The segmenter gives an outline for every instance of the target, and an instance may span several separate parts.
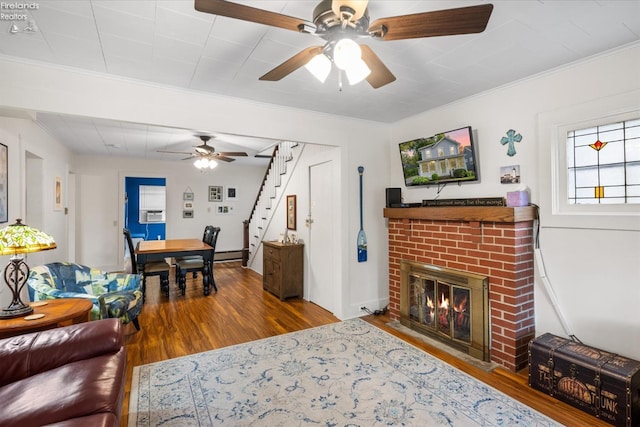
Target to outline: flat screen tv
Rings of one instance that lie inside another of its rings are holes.
[[[477,155],[475,151],[474,140],[471,126],[436,134],[430,137],[416,139],[400,143],[399,146],[405,185],[411,187],[429,185],[439,185],[454,182],[461,183],[479,181],[479,171],[477,165]]]

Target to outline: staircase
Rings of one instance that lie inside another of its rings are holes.
[[[273,217],[273,212],[283,196],[283,190],[287,184],[304,147],[295,142],[283,141],[275,147],[260,188],[249,219],[244,221],[244,236],[242,260],[242,265],[247,266],[252,262]]]

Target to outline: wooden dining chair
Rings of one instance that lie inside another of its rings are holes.
[[[188,258],[180,260],[181,261],[176,260],[176,267],[178,279],[178,286],[184,296],[186,292],[186,275],[190,272],[201,272],[205,281],[205,275],[217,293],[217,286],[216,286],[213,274],[213,260],[209,266],[200,255],[199,257]],[[209,244],[212,248],[212,261],[215,254],[215,248],[220,230],[220,227],[212,227],[208,228],[205,228],[205,233],[203,238],[203,242]]]
[[[144,302],[146,287],[146,278],[152,276],[160,276],[160,287],[162,292],[168,297],[169,295],[169,275],[171,266],[166,261],[162,260],[153,261],[145,263],[142,271],[139,270],[130,231],[124,227],[123,232],[127,245],[131,261],[131,269],[133,274],[142,274],[142,284],[143,300]]]
[[[178,257],[174,258],[174,265],[176,265],[175,272],[175,279],[176,283],[179,283],[179,270],[178,266],[181,261],[192,260],[202,260],[202,255],[185,255]],[[211,225],[206,225],[203,234],[202,241],[206,243],[210,237],[214,227]],[[193,270],[192,273],[194,279],[197,279],[198,270]]]

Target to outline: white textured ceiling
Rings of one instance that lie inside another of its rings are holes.
[[[323,85],[302,68],[277,82],[258,81],[259,77],[306,47],[323,43],[314,36],[197,12],[192,0],[131,0],[121,1],[101,0],[39,1],[37,10],[22,11],[39,27],[37,32],[8,33],[12,23],[24,28],[26,21],[0,21],[0,55],[23,58],[206,92],[357,118],[389,123],[474,94],[623,45],[640,40],[640,0],[495,0],[493,13],[484,33],[395,41],[369,40],[369,44],[398,80],[375,90],[365,82],[339,90],[335,70]],[[162,147],[187,148],[198,141],[179,145],[195,131],[180,130],[38,114],[38,120],[56,136],[76,151],[88,150],[86,143],[70,142],[71,135],[94,131],[103,136],[110,134],[134,151]],[[368,7],[371,19],[487,3],[483,1],[398,1],[371,0]],[[309,20],[317,1],[263,1],[241,2],[249,5]],[[245,150],[231,145],[218,151]],[[245,143],[236,137],[236,144]]]

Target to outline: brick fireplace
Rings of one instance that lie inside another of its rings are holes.
[[[512,371],[519,371],[527,366],[528,342],[535,337],[534,299],[533,220],[536,214],[533,207],[421,207],[417,208],[386,208],[383,215],[388,219],[389,247],[389,311],[392,319],[400,320],[400,265],[402,260],[417,262],[486,276],[489,280],[490,360]]]

